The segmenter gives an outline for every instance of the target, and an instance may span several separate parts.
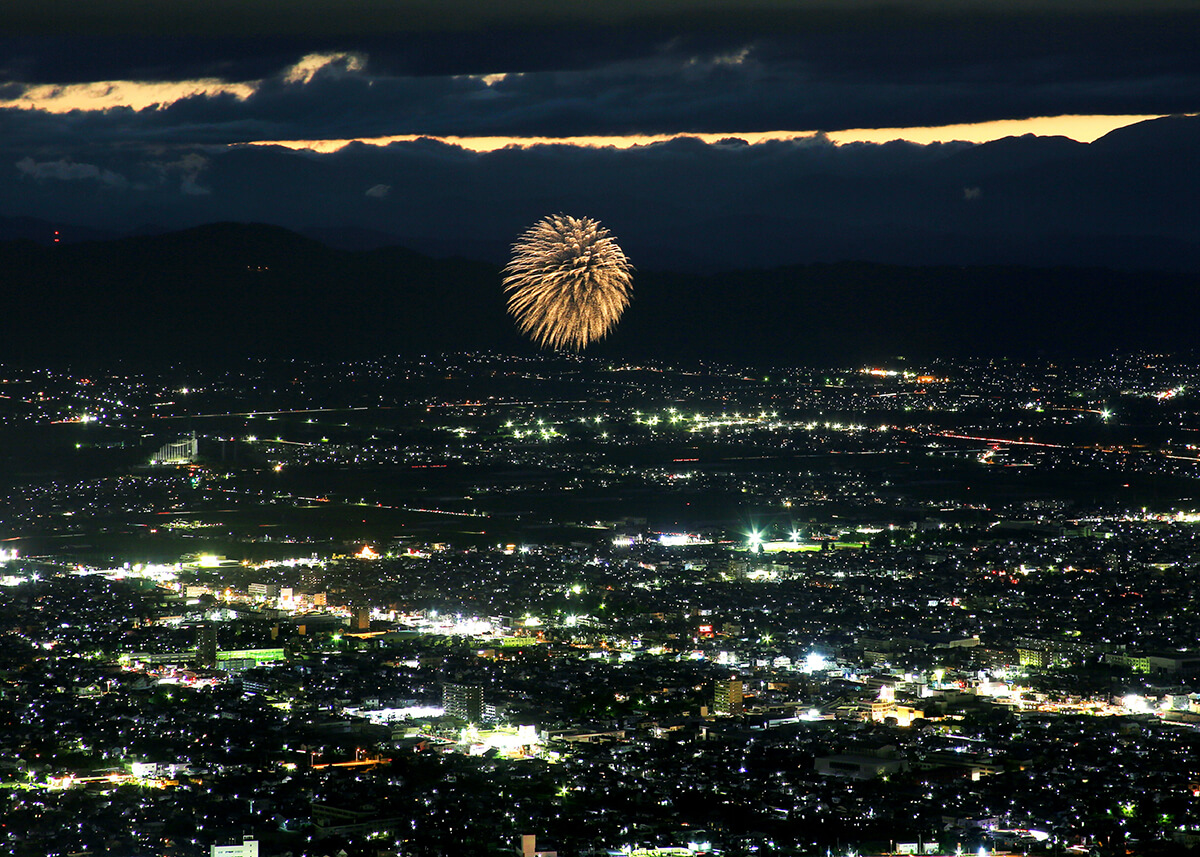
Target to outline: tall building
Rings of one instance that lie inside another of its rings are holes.
[[[460,685],[447,683],[443,689],[443,708],[446,715],[457,717],[472,723],[479,723],[483,718],[483,687],[474,685]]]
[[[718,680],[714,682],[713,710],[715,714],[734,716],[739,716],[743,714],[743,683],[741,679],[732,678],[725,680]]]
[[[199,626],[197,638],[197,660],[200,666],[208,668],[215,668],[217,664],[217,639],[216,626],[211,622],[205,622]]]

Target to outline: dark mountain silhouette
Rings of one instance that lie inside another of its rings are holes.
[[[390,233],[361,228],[314,227],[302,230],[300,234],[333,248],[354,251],[372,250],[388,247],[404,247],[404,242],[400,237]]]
[[[495,268],[484,263],[434,260],[397,247],[355,253],[337,250],[278,227],[223,223],[162,235],[45,248],[26,241],[0,244],[0,262],[7,271],[9,306],[2,323],[6,358],[121,358],[165,362],[253,354],[332,357],[436,349],[468,340],[503,315],[503,302],[497,290]]]
[[[0,242],[0,265],[6,274],[6,307],[0,322],[0,361],[129,361],[154,364],[232,359],[250,355],[329,359],[466,350],[534,353],[508,318],[497,265],[458,259],[438,260],[396,246],[347,252],[271,225],[221,223],[175,233],[47,247],[28,241]],[[856,361],[890,356],[1096,354],[1131,348],[1191,349],[1195,314],[1200,310],[1200,276],[1074,268],[968,267],[914,267],[842,262],[734,272],[707,276],[638,271],[633,302],[614,334],[588,351],[596,356],[718,359],[767,365]]]
[[[107,232],[72,223],[51,221],[30,217],[0,217],[0,240],[16,241],[25,240],[47,245],[85,241],[107,240],[117,238],[121,233]]]

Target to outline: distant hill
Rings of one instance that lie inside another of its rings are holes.
[[[253,354],[330,357],[437,349],[468,343],[504,315],[494,267],[484,263],[434,260],[397,247],[355,252],[334,249],[278,227],[222,223],[162,235],[46,247],[27,242],[0,243],[0,264],[6,272],[8,305],[0,325],[5,359],[118,358],[164,362]],[[504,337],[493,337],[489,344],[499,348]]]
[[[109,233],[70,223],[56,222],[30,217],[8,217],[0,216],[0,241],[26,240],[49,246],[55,244],[112,239],[118,237],[118,233]]]
[[[47,246],[28,241],[0,242],[0,266],[5,278],[5,311],[0,317],[0,362],[127,361],[150,364],[217,360],[254,355],[328,359],[468,350],[533,353],[506,315],[499,269],[490,263],[434,259],[396,246],[344,251],[272,225],[220,223],[168,234]],[[920,268],[839,262],[702,276],[638,271],[633,302],[613,336],[589,349],[598,356],[718,359],[767,365],[855,361],[887,356],[1097,354],[1133,348],[1178,349],[1193,347],[1193,320],[1200,309],[1200,276],[1064,268],[968,267]]]

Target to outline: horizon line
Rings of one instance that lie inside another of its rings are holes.
[[[954,142],[982,143],[1013,136],[1032,134],[1036,136],[1063,136],[1081,143],[1090,143],[1117,129],[1141,122],[1165,117],[1169,114],[1085,115],[1065,114],[1060,116],[994,120],[978,123],[961,123],[949,125],[849,129],[827,132],[817,130],[797,131],[782,130],[761,132],[680,132],[659,134],[540,136],[410,134],[329,139],[260,140],[226,144],[230,146],[275,146],[324,153],[335,152],[353,143],[384,147],[393,143],[435,140],[475,152],[489,152],[507,148],[525,148],[548,145],[564,145],[588,148],[633,148],[690,138],[710,144],[736,138],[752,145],[776,141],[825,139],[836,145],[859,143],[880,144],[899,141],[923,145]]]

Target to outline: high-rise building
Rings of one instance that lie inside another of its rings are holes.
[[[355,609],[352,622],[352,628],[357,631],[365,631],[370,629],[371,617],[371,611],[369,607],[360,607]]]
[[[200,666],[208,668],[215,668],[217,664],[217,639],[216,626],[211,622],[205,622],[198,627],[196,652],[197,650],[197,661]]]
[[[713,710],[715,714],[734,716],[739,716],[743,714],[743,683],[741,679],[732,678],[725,680],[718,680],[714,682]]]
[[[457,717],[472,723],[479,723],[483,718],[483,687],[474,685],[448,684],[443,686],[443,708],[446,715]]]

